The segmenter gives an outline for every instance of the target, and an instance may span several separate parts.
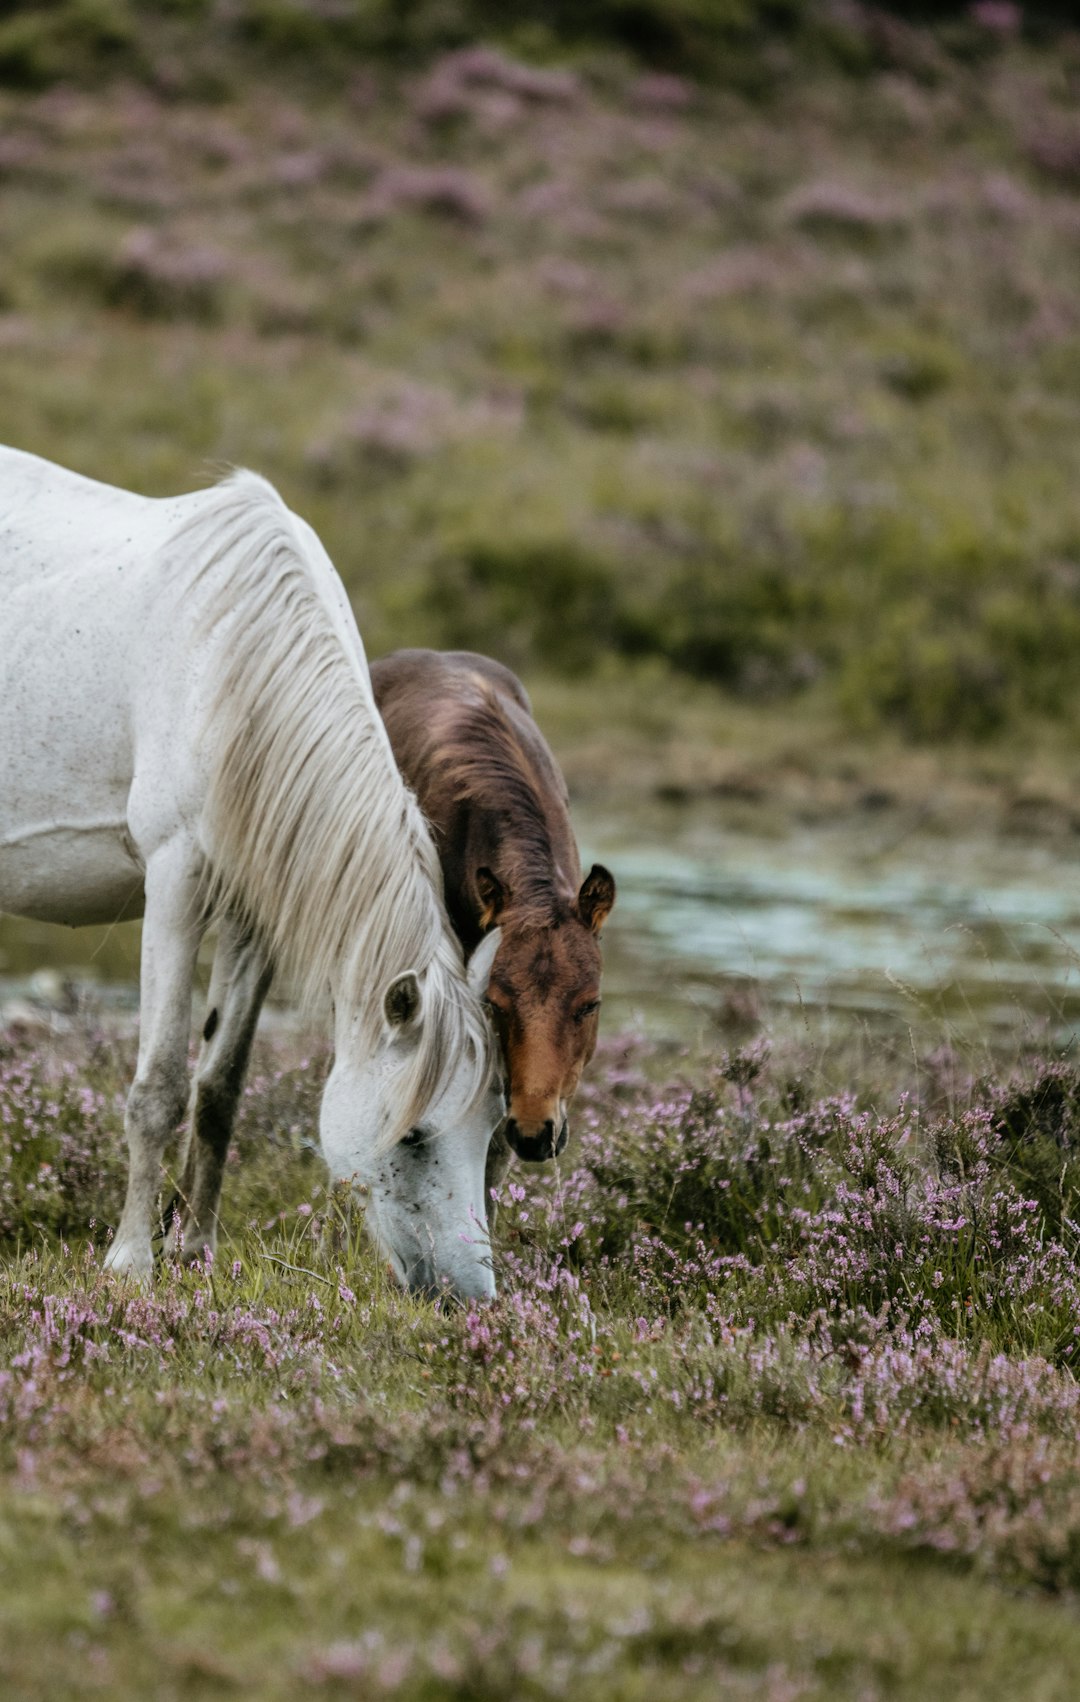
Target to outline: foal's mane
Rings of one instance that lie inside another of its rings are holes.
[[[471,1059],[474,1095],[486,1081],[488,1050],[483,1012],[464,977],[462,958],[442,904],[442,876],[434,844],[415,799],[401,779],[371,693],[363,652],[340,582],[313,532],[296,519],[269,482],[240,470],[214,488],[172,539],[175,570],[206,607],[202,631],[211,668],[202,739],[211,759],[206,807],[213,903],[237,914],[265,940],[276,962],[289,969],[308,1008],[333,987],[335,999],[348,1002],[372,1052],[384,1034],[383,994],[392,978],[411,968],[422,979],[424,1012],[392,1141],[420,1120],[455,1070]]]
[[[537,767],[490,682],[477,679],[477,696],[458,708],[451,725],[441,728],[435,754],[456,801],[467,802],[496,819],[502,829],[498,873],[510,890],[510,903],[506,920],[524,932],[546,929],[563,920],[569,907],[567,896],[558,890],[549,816],[544,801],[545,790],[558,794],[556,777]]]

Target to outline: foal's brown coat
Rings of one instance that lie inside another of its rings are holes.
[[[561,1151],[567,1136],[567,1108],[596,1045],[601,967],[598,934],[615,900],[615,884],[607,870],[596,864],[584,880],[569,816],[565,783],[531,715],[528,698],[516,677],[498,663],[473,653],[404,650],[371,665],[372,682],[398,764],[433,828],[442,863],[449,916],[468,956],[489,927],[499,924],[503,936],[491,970],[488,995],[508,1074],[507,1142],[520,1157],[540,1161]]]

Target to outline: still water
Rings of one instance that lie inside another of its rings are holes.
[[[1074,858],[1060,845],[911,832],[895,819],[759,833],[725,829],[715,810],[684,808],[650,816],[647,825],[616,815],[583,821],[586,855],[604,855],[618,875],[620,898],[609,929],[607,1017],[689,1040],[758,1016],[774,1027],[856,1020],[873,1028],[939,1028],[985,1034],[1022,1027],[1063,1040],[1080,1021],[1080,844]]]
[[[606,932],[605,1029],[636,1025],[648,1034],[695,1041],[763,1019],[773,1030],[808,1022],[889,1027],[996,1033],[1023,1027],[1064,1040],[1080,1022],[1080,844],[1074,858],[1062,844],[934,836],[879,817],[832,827],[734,828],[716,807],[652,807],[647,814],[577,812],[584,858],[607,861],[618,877],[619,899]],[[0,917],[0,1012],[69,999],[71,984],[119,1007],[135,1004],[139,937],[135,924],[78,933]]]

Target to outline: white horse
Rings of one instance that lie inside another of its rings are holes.
[[[187,1255],[215,1245],[222,1171],[260,1005],[276,965],[290,968],[306,1000],[332,995],[336,1054],[319,1113],[321,1146],[332,1175],[367,1185],[369,1224],[400,1279],[413,1289],[480,1297],[494,1293],[484,1196],[485,1152],[503,1109],[486,1017],[446,918],[438,860],[424,819],[400,777],[371,694],[365,653],[342,585],[313,531],[256,475],[240,472],[208,491],[153,501],[91,481],[16,450],[0,452],[0,909],[73,926],[143,914],[139,1059],[125,1114],[130,1169],[124,1212],[106,1261],[115,1271],[149,1272],[164,1147],[186,1113],[194,962],[202,935],[213,920],[219,931],[180,1193]],[[472,978],[482,988],[490,963],[490,947]]]

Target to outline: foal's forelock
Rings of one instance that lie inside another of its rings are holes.
[[[321,1003],[328,984],[359,1020],[369,1054],[385,1041],[382,995],[403,969],[414,969],[423,982],[424,1011],[405,1074],[400,1113],[387,1142],[401,1137],[463,1068],[465,1089],[475,1098],[483,1089],[487,1055],[482,1011],[466,983],[441,903],[441,872],[428,828],[398,772],[372,697],[358,636],[334,600],[334,570],[312,534],[302,529],[271,485],[243,471],[218,486],[176,537],[176,571],[203,606],[202,632],[210,673],[201,743],[209,765],[205,819],[213,872],[213,901],[238,915],[265,940],[276,962],[292,974],[305,1007]]]

